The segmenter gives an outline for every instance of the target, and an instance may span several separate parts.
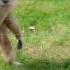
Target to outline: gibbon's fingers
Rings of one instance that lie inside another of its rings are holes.
[[[20,49],[18,50],[22,49],[22,41],[20,40],[18,40],[17,47],[17,49]]]

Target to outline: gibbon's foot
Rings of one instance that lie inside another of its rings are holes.
[[[21,63],[16,61],[14,61],[13,64],[18,66],[22,64]]]
[[[20,49],[18,50],[22,49],[22,41],[20,40],[18,40],[17,47],[17,49]]]
[[[8,64],[11,66],[12,65],[17,65],[17,66],[21,65],[21,63],[16,61],[14,61],[11,63],[5,63],[5,66]]]

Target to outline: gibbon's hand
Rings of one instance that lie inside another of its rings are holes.
[[[17,47],[17,49],[20,49],[18,50],[22,49],[22,41],[20,40],[18,40]]]

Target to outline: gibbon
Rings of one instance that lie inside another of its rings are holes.
[[[12,18],[11,13],[13,10],[16,0],[0,0],[0,47],[2,50],[5,62],[9,64],[13,64],[15,60],[14,54],[12,50],[12,46],[7,35],[7,28],[15,35],[17,42],[17,48],[20,49],[22,48],[21,33],[21,31],[19,27],[16,23],[14,19]]]

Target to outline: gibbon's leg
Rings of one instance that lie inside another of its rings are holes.
[[[12,33],[13,31],[13,33],[16,37],[16,38],[18,41],[17,45],[17,49],[21,49],[22,47],[21,34],[21,32],[18,26],[15,21],[14,21],[12,17],[8,16],[10,17],[7,17],[4,21],[4,22],[6,25],[11,31]]]
[[[6,30],[5,32],[6,28],[5,30],[5,25],[1,25],[0,28],[0,43],[3,54],[3,57],[6,63],[11,64],[13,63],[14,59],[14,55],[13,54],[11,45],[9,40],[7,36],[6,35]]]

